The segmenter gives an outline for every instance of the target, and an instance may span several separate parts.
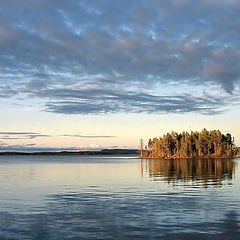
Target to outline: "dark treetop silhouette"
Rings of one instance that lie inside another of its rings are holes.
[[[237,153],[237,149],[234,143],[234,139],[229,132],[225,135],[218,130],[214,130],[210,131],[204,129],[200,132],[183,132],[179,134],[175,132],[167,133],[162,137],[150,139],[147,146],[145,146],[145,149],[140,149],[141,157],[152,158],[209,158],[229,158],[234,157]]]

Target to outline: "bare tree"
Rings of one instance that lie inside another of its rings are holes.
[[[141,157],[143,156],[144,144],[144,142],[142,138],[141,137],[139,144],[139,150]]]

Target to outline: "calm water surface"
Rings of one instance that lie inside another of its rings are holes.
[[[127,239],[232,239],[240,239],[240,159],[227,160],[141,160],[134,157],[101,156],[0,156],[0,239],[41,239]]]

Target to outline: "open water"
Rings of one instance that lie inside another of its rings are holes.
[[[105,239],[167,239],[196,239],[202,239],[235,240],[240,239],[240,159],[228,160],[143,160],[130,156],[4,156],[0,156],[0,240],[18,239],[37,239],[41,240],[50,239],[56,240],[65,239]]]

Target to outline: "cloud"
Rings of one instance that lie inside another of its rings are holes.
[[[51,137],[51,135],[43,134],[32,132],[11,132],[5,131],[7,132],[2,131],[1,133],[0,131],[0,139],[10,140],[27,139],[31,139],[43,137]]]
[[[1,131],[0,134],[0,140],[19,140],[23,139],[23,140],[39,138],[53,137],[52,135],[44,134],[33,132],[21,132],[5,131]],[[114,138],[117,136],[103,135],[98,135],[80,134],[65,134],[60,136],[64,137],[68,137],[85,138]]]
[[[216,86],[230,95],[235,93],[239,88],[240,80],[240,69],[238,65],[240,61],[239,42],[240,35],[239,28],[239,21],[240,6],[239,1],[230,0],[220,1],[198,1],[198,5],[192,0],[177,1],[179,0],[162,1],[158,0],[106,1],[85,0],[59,1],[38,0],[34,1],[24,0],[11,2],[1,1],[0,6],[1,15],[0,40],[0,97],[13,97],[19,94],[25,94],[25,98],[34,96],[43,100],[47,111],[55,112],[83,114],[105,112],[111,113],[116,112],[181,112],[217,113],[222,111],[221,106],[222,101],[227,105],[227,101],[204,96],[201,101],[197,96],[202,95],[204,91]],[[81,88],[81,96],[83,100],[79,101],[74,94],[72,102],[64,95],[80,93],[73,90]],[[172,91],[164,90],[165,86],[174,86]],[[113,93],[102,94],[106,89]],[[46,98],[47,92],[54,94]],[[188,90],[183,93],[187,84]],[[155,94],[158,89],[161,93]],[[188,91],[194,88],[194,92]],[[154,105],[145,106],[150,103]],[[88,98],[94,101],[89,102]],[[109,99],[112,94],[113,98]]]
[[[224,108],[228,103],[226,100],[220,97],[219,98],[206,95],[197,97],[189,94],[184,96],[183,95],[169,96],[161,96],[142,93],[129,92],[125,93],[120,93],[109,90],[94,89],[88,90],[75,90],[61,89],[59,90],[56,89],[38,93],[42,96],[48,97],[51,99],[55,99],[58,101],[51,101],[46,104],[46,111],[68,114],[99,114],[123,112],[126,113],[170,113],[168,112],[176,113],[199,112],[203,114],[217,114],[224,110]]]
[[[30,132],[12,132],[2,131],[1,133],[0,131],[0,135],[30,135],[28,134],[33,135],[37,135],[40,133]]]
[[[71,137],[84,138],[114,138],[115,136],[100,135],[88,135],[74,134],[66,134],[61,136],[67,137]]]
[[[39,147],[35,144],[16,144],[18,145],[6,144],[0,143],[0,152],[50,152],[67,151],[74,151],[85,150],[83,149],[82,149],[74,147],[59,148],[43,147]]]

